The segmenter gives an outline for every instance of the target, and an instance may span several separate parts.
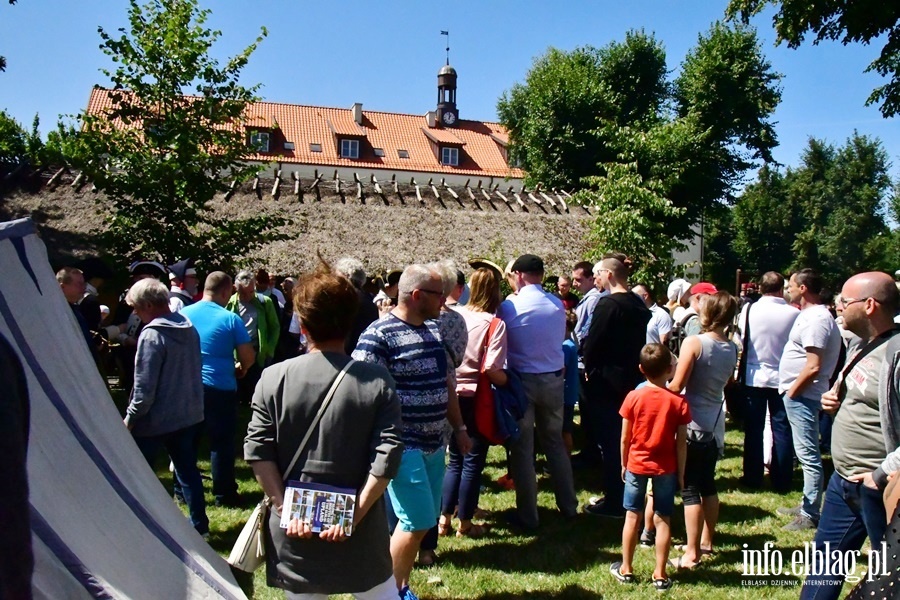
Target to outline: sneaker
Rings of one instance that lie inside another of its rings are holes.
[[[798,505],[793,507],[780,507],[776,509],[776,513],[783,516],[788,516],[795,517],[801,514],[801,509],[802,507]]]
[[[635,582],[634,576],[632,573],[624,574],[621,571],[622,563],[623,562],[619,561],[612,564],[609,570],[612,575],[616,578],[616,580],[623,584],[631,584]]]
[[[817,522],[803,514],[798,514],[793,520],[782,528],[782,530],[787,531],[817,530]]]
[[[625,515],[625,511],[621,507],[617,509],[612,507],[605,502],[598,502],[598,503],[585,506],[584,509],[585,514],[609,518],[623,519]]]
[[[642,531],[639,542],[642,547],[654,547],[655,543],[656,531],[654,530],[646,530],[646,529]]]
[[[419,600],[417,596],[410,590],[409,586],[404,586],[398,593],[400,600]]]
[[[653,579],[653,585],[657,592],[664,592],[670,589],[673,585],[671,578],[667,577],[664,579]]]

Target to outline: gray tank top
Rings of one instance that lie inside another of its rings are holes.
[[[737,359],[737,347],[732,341],[721,342],[714,340],[706,334],[697,335],[701,343],[701,353],[695,362],[689,379],[685,388],[685,397],[693,419],[687,428],[708,432],[716,432],[716,438],[724,438],[723,395],[724,387],[733,373]]]

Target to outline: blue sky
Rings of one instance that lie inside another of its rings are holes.
[[[209,24],[224,33],[214,54],[224,59],[253,41],[262,25],[270,31],[244,72],[244,84],[262,83],[261,96],[269,101],[343,107],[362,101],[364,109],[423,114],[436,104],[436,73],[444,62],[444,40],[439,30],[450,30],[451,62],[459,74],[458,104],[462,118],[496,120],[496,102],[504,90],[523,80],[534,58],[551,46],[566,50],[582,45],[601,46],[624,37],[626,30],[645,28],[665,44],[669,68],[676,73],[685,54],[714,20],[721,18],[728,0],[606,0],[574,2],[463,0],[454,2],[374,1],[312,2],[277,0],[201,0],[214,11]],[[73,114],[85,108],[92,85],[108,83],[98,70],[109,63],[99,49],[98,24],[112,32],[128,23],[126,0],[20,0],[16,6],[0,3],[0,54],[7,57],[7,71],[0,74],[0,106],[27,127],[37,111],[45,134],[62,114]],[[774,117],[780,145],[774,153],[778,162],[795,165],[810,135],[841,145],[854,130],[881,138],[893,164],[892,175],[900,177],[900,119],[883,119],[876,107],[864,107],[865,99],[881,78],[862,71],[880,50],[880,45],[807,44],[797,50],[775,45],[770,13],[755,19],[765,53],[775,70],[783,74],[783,99]]]

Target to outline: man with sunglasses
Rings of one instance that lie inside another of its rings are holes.
[[[844,326],[863,340],[861,349],[849,359],[834,387],[821,396],[822,409],[835,416],[832,434],[832,453],[835,470],[827,485],[820,524],[815,536],[814,549],[822,551],[829,542],[832,553],[844,556],[850,551],[859,551],[867,536],[875,553],[879,551],[888,524],[882,495],[888,481],[888,474],[900,470],[900,402],[897,391],[900,382],[897,361],[900,354],[900,342],[893,319],[900,305],[900,295],[891,277],[887,273],[869,272],[852,276],[844,285],[837,303],[843,308]],[[817,570],[809,574],[801,592],[801,598],[838,598],[844,577],[831,573],[824,575]]]

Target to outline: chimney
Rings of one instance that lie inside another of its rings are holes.
[[[363,124],[363,120],[362,103],[354,103],[351,109],[353,119],[357,124],[361,126]]]
[[[426,123],[429,128],[436,128],[436,111],[428,111],[425,115]]]

